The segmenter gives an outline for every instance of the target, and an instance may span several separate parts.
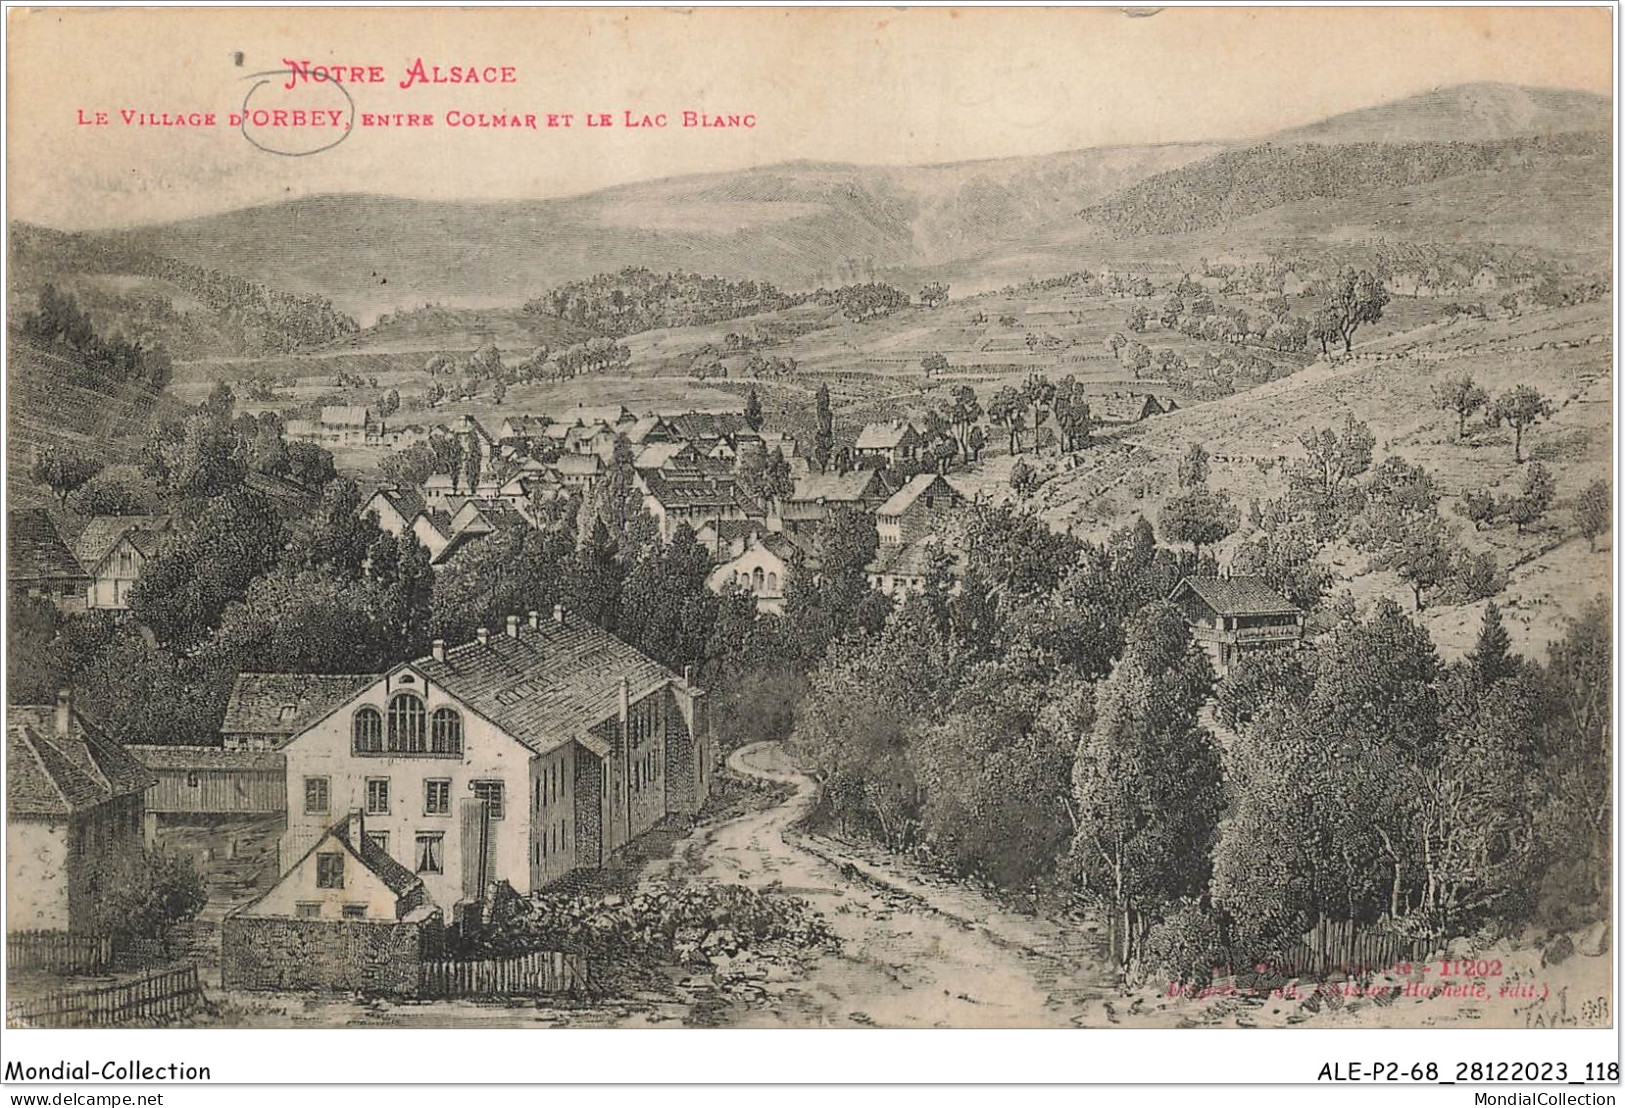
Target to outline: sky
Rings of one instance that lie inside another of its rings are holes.
[[[1248,138],[1439,87],[1482,81],[1612,92],[1611,10],[1604,8],[1174,8],[1135,18],[1116,8],[478,9],[11,9],[7,45],[7,216],[71,231],[162,222],[313,194],[361,191],[448,201],[570,196],[633,181],[798,160],[917,164],[1041,154],[1093,146]],[[301,151],[343,135],[331,149],[292,158],[256,146],[228,118],[248,100],[251,109],[356,111],[350,131],[250,128],[264,146]],[[286,69],[285,59],[383,68],[385,80],[325,86],[282,91],[281,80],[251,76]],[[418,58],[425,66],[513,67],[511,84],[399,86]],[[216,112],[215,126],[130,126],[119,112]],[[536,130],[451,127],[451,120],[479,114],[537,116]],[[683,111],[754,116],[754,128],[684,128]],[[378,129],[360,115],[432,114],[430,127]],[[546,127],[548,113],[572,115],[572,127]],[[667,126],[626,127],[631,122],[667,115]],[[587,115],[610,117],[610,127],[587,128]]]

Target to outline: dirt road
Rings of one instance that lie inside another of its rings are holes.
[[[1111,982],[1089,934],[1068,935],[1040,921],[1011,912],[969,890],[913,872],[880,856],[800,833],[794,827],[814,799],[814,784],[798,772],[778,743],[761,743],[735,751],[728,763],[735,773],[795,785],[797,792],[790,802],[696,831],[696,841],[681,844],[673,860],[651,868],[651,878],[679,864],[695,876],[763,888],[772,885],[803,898],[824,915],[841,941],[841,952],[819,957],[799,979],[765,983],[766,1001],[743,1012],[717,1013],[731,1026],[1048,1027],[1111,1022],[1102,1006]]]

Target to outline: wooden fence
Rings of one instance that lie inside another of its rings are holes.
[[[1421,961],[1427,958],[1439,941],[1436,937],[1403,935],[1389,930],[1357,927],[1352,921],[1322,920],[1316,927],[1271,962],[1272,968],[1287,975],[1323,978],[1333,973],[1354,974],[1388,972],[1400,963]]]
[[[487,997],[566,994],[578,995],[585,990],[589,979],[587,958],[582,954],[552,952],[534,952],[509,958],[462,961],[424,961],[420,969],[420,995],[427,998]]]
[[[57,974],[79,974],[104,972],[112,962],[114,954],[111,936],[95,936],[48,930],[8,932],[6,944],[6,965],[10,971],[42,971]]]
[[[81,990],[67,990],[15,1000],[8,1003],[7,1023],[15,1026],[56,1028],[122,1026],[137,1022],[166,1020],[189,1013],[202,999],[196,964],[188,965],[120,984]]]

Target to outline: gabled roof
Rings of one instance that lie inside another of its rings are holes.
[[[1113,393],[1091,402],[1091,407],[1101,419],[1116,422],[1132,422],[1149,415],[1161,414],[1164,410],[1153,394],[1127,393]]]
[[[1260,577],[1186,577],[1175,589],[1172,597],[1176,598],[1187,591],[1191,592],[1218,615],[1227,616],[1301,615],[1301,610],[1273,590]]]
[[[410,662],[408,666],[480,714],[535,753],[545,754],[585,733],[587,729],[618,714],[621,677],[628,679],[630,699],[636,701],[676,679],[672,671],[574,613],[566,615],[563,625],[545,618],[535,630],[522,621],[516,638],[495,630],[483,645],[476,641],[447,649],[443,663],[430,656]]]
[[[692,445],[686,442],[662,442],[645,445],[635,456],[633,464],[637,470],[662,469],[677,456],[686,451],[692,453],[693,449]]]
[[[697,536],[708,533],[712,535],[716,541],[729,545],[737,541],[743,541],[766,533],[766,525],[760,519],[741,519],[715,520],[704,523],[696,532]]]
[[[693,477],[674,476],[658,469],[645,472],[643,479],[649,495],[665,508],[733,507],[740,504],[736,483],[730,480],[720,480],[713,476]]]
[[[902,515],[917,501],[929,491],[935,496],[946,496],[954,505],[964,505],[965,497],[943,477],[934,473],[916,475],[894,494],[877,510],[877,515],[892,516]]]
[[[363,865],[375,875],[399,898],[422,884],[421,878],[393,858],[372,840],[363,834],[359,845],[354,841],[356,837],[350,825],[352,817],[347,815],[336,832],[359,858]]]
[[[551,464],[552,469],[563,476],[594,476],[602,473],[604,468],[602,459],[598,455],[589,453],[564,455]]]
[[[372,420],[372,415],[367,407],[358,405],[334,405],[321,408],[320,422],[324,425],[329,426],[363,427]]]
[[[918,434],[910,423],[903,421],[894,421],[887,423],[872,423],[864,426],[856,439],[855,448],[860,450],[871,449],[894,449],[910,438],[918,439]]]
[[[885,487],[874,470],[859,468],[842,475],[831,473],[809,475],[799,479],[789,500],[800,502],[854,503],[865,499],[876,498],[885,494]]]
[[[49,513],[44,508],[13,508],[7,514],[7,577],[13,581],[54,580],[67,579],[88,580],[88,575],[64,541]]]
[[[474,416],[464,414],[451,421],[447,428],[450,433],[459,435],[472,434],[488,442],[495,442],[494,438]]]
[[[667,420],[679,437],[689,440],[702,439],[713,439],[733,434],[747,427],[742,412],[689,412],[679,415],[666,416]]]
[[[650,435],[658,431],[673,434],[673,430],[663,418],[657,415],[649,415],[637,419],[625,428],[624,433],[630,442],[634,444],[641,444]]]
[[[409,524],[415,516],[426,509],[426,504],[421,495],[415,490],[386,486],[378,489],[362,508],[363,514],[374,498],[383,497],[397,513]]]
[[[140,793],[157,780],[147,768],[75,713],[70,714],[67,734],[56,732],[56,706],[11,706],[7,713],[6,782],[7,818],[51,818],[77,814],[120,797]]]
[[[562,407],[548,413],[555,423],[561,423],[568,427],[578,424],[587,425],[602,423],[614,427],[623,422],[630,422],[635,418],[631,412],[622,405],[611,405],[589,406],[579,404],[573,407]]]
[[[241,673],[235,680],[220,728],[223,734],[253,734],[291,736],[301,731],[377,679],[377,675],[328,675],[273,673]]]
[[[168,515],[128,515],[124,516],[95,516],[90,519],[74,545],[74,554],[87,572],[94,573],[126,534],[146,535],[167,529],[169,522]],[[150,551],[138,544],[144,555]]]

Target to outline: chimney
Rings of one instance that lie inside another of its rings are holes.
[[[347,839],[351,847],[359,852],[365,844],[365,818],[363,808],[351,808],[348,813],[347,832]]]
[[[59,735],[68,735],[71,729],[72,707],[72,694],[70,689],[60,689],[57,695],[55,715],[55,732]]]
[[[434,639],[431,644],[431,654],[433,659],[437,662],[444,663],[446,654],[446,645],[444,639]]]
[[[696,667],[692,664],[684,665],[683,674],[683,683],[685,688],[693,689],[696,677]]]
[[[484,627],[479,627],[476,633],[477,642],[482,646],[487,645],[489,640],[489,630]]]
[[[553,610],[553,617],[554,623],[560,626],[564,626],[564,609],[562,603],[555,603]]]
[[[534,630],[539,629],[539,625],[540,615],[538,610],[529,610],[527,614],[530,628]]]
[[[517,615],[509,615],[506,619],[507,636],[512,639],[517,639],[519,636],[519,628],[520,620]]]
[[[620,679],[619,686],[619,704],[620,716],[623,721],[628,717],[630,709],[629,677],[623,675]]]

